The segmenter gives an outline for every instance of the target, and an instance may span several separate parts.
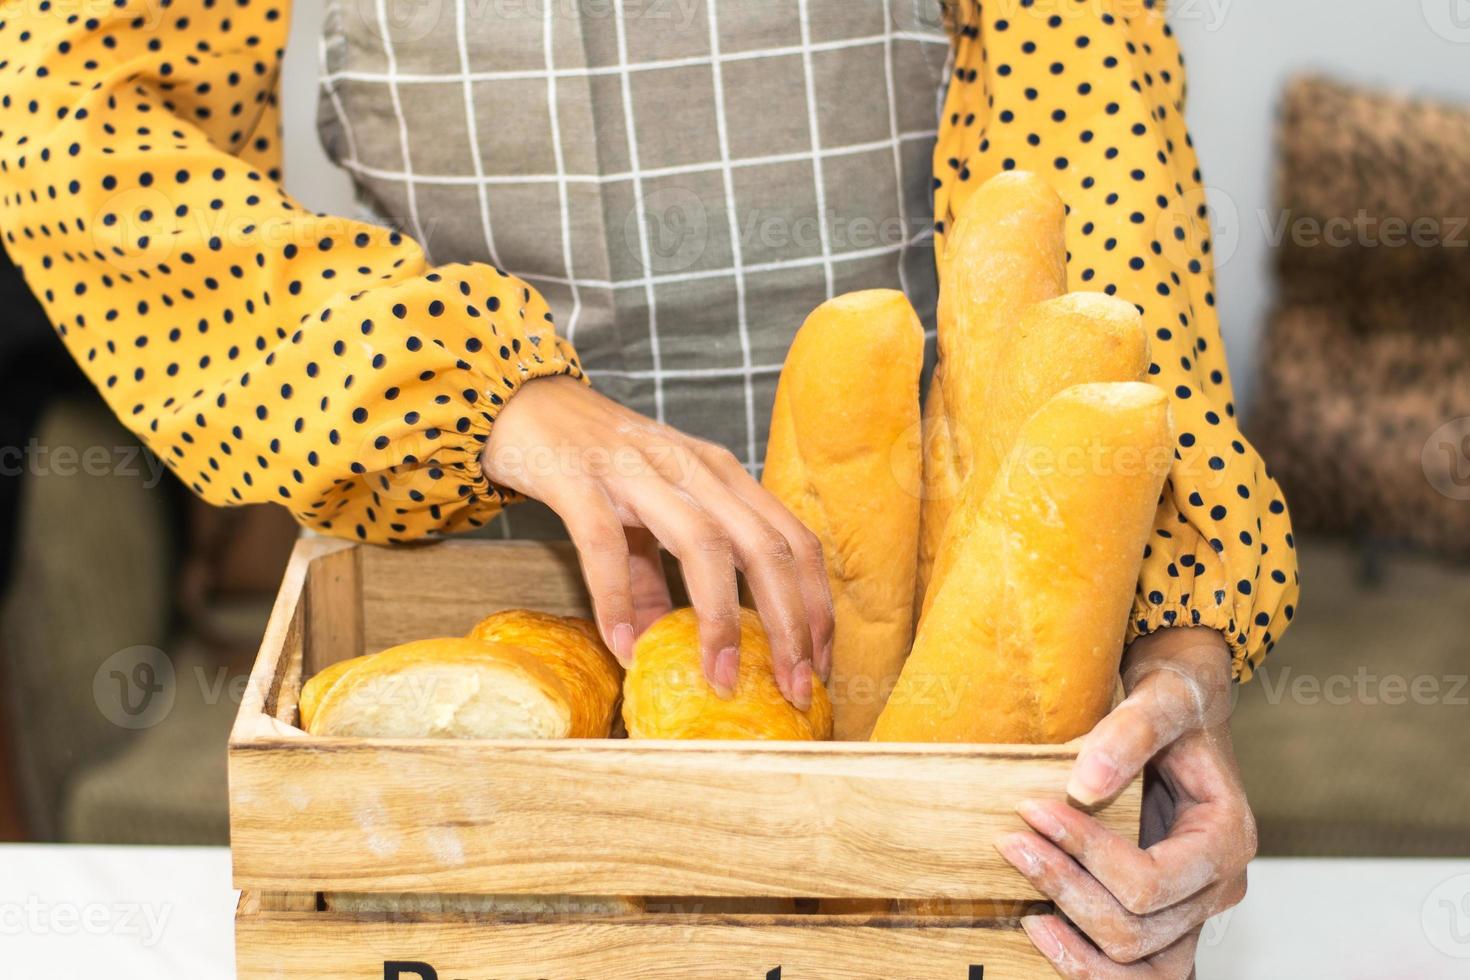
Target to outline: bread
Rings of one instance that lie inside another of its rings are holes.
[[[440,893],[433,892],[393,893],[327,892],[323,896],[326,910],[349,913],[439,914],[447,912],[512,919],[563,918],[568,916],[629,915],[644,912],[644,904],[636,898],[620,896],[522,895]]]
[[[967,482],[973,478],[983,492],[988,489],[1023,423],[1053,395],[1076,383],[1142,380],[1149,362],[1148,340],[1136,307],[1100,293],[1066,293],[1065,208],[1045,180],[1024,172],[1007,172],[987,181],[964,206],[942,258],[938,334],[939,361],[924,407],[924,498],[922,508],[917,603],[922,610],[945,528]]]
[[[955,505],[971,489],[982,497],[988,492],[1025,422],[1055,394],[1074,385],[1091,382],[1136,381],[1145,376],[1149,361],[1149,345],[1140,315],[1131,304],[1097,293],[1070,293],[1044,301],[1018,312],[1016,321],[996,346],[979,411],[967,411],[969,469],[965,485],[951,501]],[[945,552],[936,546],[931,564],[930,581],[939,580],[944,575]],[[928,529],[943,539],[936,516]],[[920,602],[921,611],[927,607],[932,596],[926,594]]]
[[[1062,743],[1085,733],[1108,711],[1114,693],[1128,614],[1159,494],[1174,454],[1166,394],[1147,384],[1136,383],[1081,384],[1053,397],[1025,424],[988,493],[975,484],[960,498],[941,546],[931,601],[898,684],[878,720],[873,738],[882,741],[1008,743]]]
[[[341,671],[320,673],[307,684],[302,703],[303,726],[314,735],[396,738],[565,738],[571,729],[571,712],[564,686],[554,672],[533,655],[520,648],[460,638],[440,638],[413,642],[352,660]],[[321,678],[324,689],[311,690]]]
[[[903,294],[889,289],[847,294],[820,305],[803,324],[790,349],[778,384],[762,483],[821,539],[836,614],[830,687],[836,739],[866,740],[906,656],[912,640],[917,550],[895,545],[918,540],[920,467],[919,390],[924,341],[922,324]]]
[[[756,612],[742,608],[739,671],[734,696],[723,700],[708,683],[703,673],[696,618],[693,609],[685,608],[668,613],[649,626],[635,644],[633,662],[624,681],[623,716],[629,739],[727,739],[818,740],[831,738],[832,716],[826,688],[814,677],[811,707],[803,713],[784,699],[776,684],[770,648]]]
[[[340,662],[318,673],[303,687],[299,707],[303,726],[310,734],[361,737],[537,738],[608,737],[615,714],[621,683],[621,669],[589,623],[517,609],[495,614],[476,626],[470,637],[430,639],[404,644],[382,652]]]
[[[996,347],[1021,309],[1061,294],[1066,290],[1065,209],[1055,193],[1040,177],[1014,170],[992,178],[973,193],[958,216],[939,261],[940,292],[937,313],[937,363],[924,406],[924,498],[922,504],[918,586],[920,595],[926,590],[934,555],[971,466],[970,443],[984,424],[985,392]]]
[[[1030,911],[1028,903],[1021,903],[985,900],[941,899],[934,898],[918,900],[877,899],[820,899],[818,914],[831,915],[897,917],[915,916],[957,918],[971,920],[1014,920]]]
[[[612,728],[621,694],[623,670],[602,640],[594,624],[587,620],[524,610],[508,610],[491,615],[475,626],[468,635],[472,639],[517,646],[535,655],[556,674],[566,689],[572,711],[572,726],[567,738],[607,738]]]

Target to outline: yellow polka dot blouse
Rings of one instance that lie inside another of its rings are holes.
[[[115,411],[195,492],[216,505],[276,500],[309,527],[372,541],[407,539],[484,523],[503,502],[481,473],[477,458],[498,410],[525,379],[580,372],[573,352],[557,339],[543,298],[510,275],[482,265],[452,265],[430,270],[417,243],[378,227],[310,213],[279,186],[278,74],[287,30],[286,7],[276,0],[132,0],[79,6],[54,0],[0,3],[0,225],[7,247],[70,349]]]
[[[280,188],[277,90],[289,0],[128,0],[81,6],[50,0],[0,0],[0,235],[65,342],[116,412],[197,493],[214,504],[278,501],[309,527],[370,541],[396,541],[483,524],[505,501],[480,473],[478,457],[499,409],[526,379],[582,372],[539,295],[508,273],[476,263],[429,268],[418,243],[378,227],[308,212]],[[1071,286],[1114,293],[1138,304],[1153,335],[1153,379],[1173,396],[1180,451],[1139,586],[1133,633],[1180,623],[1221,629],[1236,652],[1237,673],[1246,678],[1290,620],[1297,581],[1288,520],[1279,492],[1237,430],[1211,286],[1211,265],[1197,169],[1182,117],[1184,70],[1162,14],[1149,0],[1024,0],[995,4],[958,0],[949,9],[955,36],[955,65],[934,163],[938,239],[967,192],[1001,169],[1023,168],[1048,175],[1068,205]]]
[[[936,226],[941,249],[945,229],[970,192],[999,171],[1022,168],[1047,177],[1067,205],[1069,288],[1105,292],[1133,302],[1143,315],[1152,346],[1151,380],[1170,394],[1177,437],[1176,457],[1145,559],[1129,637],[1173,625],[1201,625],[1223,631],[1235,653],[1236,676],[1246,680],[1290,622],[1298,592],[1297,565],[1289,518],[1279,488],[1239,431],[1218,320],[1208,222],[1197,159],[1184,121],[1185,75],[1181,56],[1161,4],[1148,0],[955,0],[947,7],[955,39],[955,61],[935,156]]]

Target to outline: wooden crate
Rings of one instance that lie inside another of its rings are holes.
[[[229,778],[234,880],[243,893],[237,915],[237,963],[241,980],[573,978],[986,978],[1054,975],[1017,926],[1016,916],[1042,899],[993,849],[998,835],[1024,827],[1013,807],[1024,798],[1062,799],[1076,746],[996,746],[731,742],[388,740],[309,737],[296,726],[302,680],[333,662],[414,639],[462,634],[491,610],[521,606],[565,614],[587,614],[587,602],[574,555],[566,545],[461,540],[390,550],[313,537],[298,543],[229,740]],[[329,912],[321,892],[693,896],[637,915],[548,914],[521,919],[460,912]],[[1121,834],[1137,835],[1141,792],[1137,783],[1098,815]],[[957,904],[949,914],[906,914],[907,902],[996,902],[982,917]],[[756,899],[799,899],[788,913]]]

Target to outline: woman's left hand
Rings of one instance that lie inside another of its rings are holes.
[[[1203,922],[1241,902],[1246,890],[1246,865],[1256,853],[1256,830],[1234,755],[1230,733],[1231,675],[1229,650],[1218,631],[1174,627],[1137,640],[1123,661],[1127,698],[1085,738],[1068,787],[1069,796],[1086,807],[1115,796],[1148,765],[1140,847],[1106,829],[1098,820],[1064,803],[1027,801],[1018,810],[1034,831],[1011,834],[997,843],[1001,853],[1066,915],[1027,916],[1022,924],[1035,945],[1066,978],[1189,977]]]

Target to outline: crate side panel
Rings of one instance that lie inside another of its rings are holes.
[[[376,652],[398,644],[426,638],[463,635],[484,616],[506,608],[527,608],[564,615],[589,616],[590,609],[574,551],[569,544],[532,542],[446,541],[423,546],[395,548],[362,547],[360,555],[363,595],[363,652]]]
[[[636,920],[508,922],[296,914],[259,914],[237,918],[237,963],[239,980],[378,980],[386,976],[417,980],[458,977],[533,978],[541,980],[727,980],[731,978],[805,980],[1020,980],[1056,976],[1019,928],[949,927],[834,924],[828,919],[807,924],[792,919],[669,917]]]
[[[387,891],[556,894],[650,894],[1030,900],[1040,897],[992,848],[1000,834],[1024,828],[1013,808],[1023,799],[1062,799],[1072,760],[1064,751],[941,751],[847,745],[781,748],[770,743],[676,744],[610,742],[556,743],[303,740],[273,748],[236,748],[231,757],[233,846],[237,887],[284,891]],[[1099,815],[1118,832],[1137,837],[1139,793],[1135,787]]]

